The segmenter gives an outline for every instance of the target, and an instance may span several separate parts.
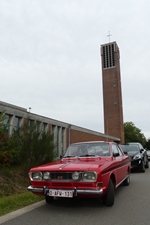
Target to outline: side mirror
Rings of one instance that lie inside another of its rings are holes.
[[[143,149],[141,149],[140,152],[141,153],[145,150]]]
[[[113,153],[113,157],[118,157],[119,155],[119,153]]]
[[[128,155],[128,152],[125,151],[124,154],[127,155]]]

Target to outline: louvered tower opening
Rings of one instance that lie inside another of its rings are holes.
[[[103,67],[104,69],[107,68],[115,67],[115,63],[114,50],[114,44],[115,43],[103,46]]]

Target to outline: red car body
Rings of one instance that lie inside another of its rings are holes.
[[[90,197],[103,198],[105,205],[110,206],[114,204],[114,199],[115,189],[122,183],[129,186],[130,180],[130,173],[131,165],[130,158],[124,154],[117,144],[113,142],[104,142],[99,141],[95,142],[87,142],[77,143],[70,145],[64,156],[60,160],[46,164],[30,169],[29,173],[29,177],[31,185],[27,189],[35,194],[40,195],[44,195],[47,203],[51,203],[55,197],[64,197],[68,198],[79,197]],[[76,153],[72,151],[79,151]]]

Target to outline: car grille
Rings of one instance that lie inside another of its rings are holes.
[[[51,180],[55,180],[59,181],[64,180],[62,181],[67,180],[72,180],[72,172],[64,172],[66,173],[62,172],[52,172],[50,173],[51,175]]]
[[[63,182],[58,181],[58,182],[53,181],[51,185],[51,186],[56,188],[57,187],[61,187],[59,186],[64,187],[72,187],[72,183],[68,182],[63,183]]]

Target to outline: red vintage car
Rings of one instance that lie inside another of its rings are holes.
[[[112,206],[114,202],[115,189],[122,183],[127,186],[129,185],[130,181],[130,173],[131,165],[130,158],[124,154],[117,144],[113,142],[107,142],[97,141],[95,142],[87,142],[77,143],[71,144],[64,155],[59,161],[53,162],[36,167],[30,169],[29,173],[29,177],[31,184],[27,189],[35,194],[40,195],[44,195],[47,203],[51,203],[56,197],[72,198],[79,197],[88,197],[103,198],[104,204],[107,206]]]

